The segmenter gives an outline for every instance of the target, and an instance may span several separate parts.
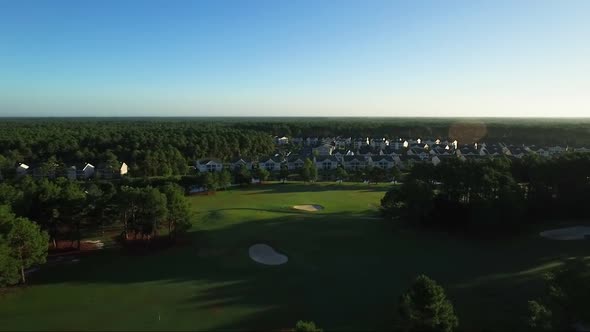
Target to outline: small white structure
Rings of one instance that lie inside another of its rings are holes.
[[[277,138],[277,144],[280,145],[285,145],[289,143],[289,141],[288,137],[282,136],[284,137]]]
[[[119,172],[120,175],[126,175],[128,172],[128,165],[124,162],[123,162],[120,167]]]
[[[17,176],[22,176],[27,174],[29,170],[30,167],[27,165],[23,163],[21,163],[17,166],[16,171]]]

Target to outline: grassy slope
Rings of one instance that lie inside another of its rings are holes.
[[[313,320],[326,329],[384,329],[390,326],[397,298],[417,274],[425,273],[444,284],[454,302],[464,329],[520,327],[527,300],[539,290],[541,273],[558,259],[587,252],[587,242],[556,242],[540,239],[534,235],[498,242],[461,239],[447,235],[394,229],[384,222],[366,217],[376,215],[376,207],[387,187],[278,184],[191,198],[199,218],[191,234],[195,241],[191,245],[144,256],[130,256],[107,252],[84,259],[77,265],[46,268],[30,278],[36,285],[10,293],[0,300],[0,329],[112,329],[185,329],[196,330],[249,328],[278,329],[293,326],[298,319]],[[250,261],[247,255],[248,245],[265,241],[290,257],[289,263],[279,267],[262,266]],[[296,212],[288,208],[296,204],[321,204],[327,209],[317,213]]]

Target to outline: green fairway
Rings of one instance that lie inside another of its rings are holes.
[[[390,329],[399,295],[408,287],[415,276],[423,273],[442,283],[454,304],[462,329],[493,329],[522,328],[526,311],[526,301],[540,294],[542,273],[562,259],[587,252],[588,243],[584,241],[554,241],[543,239],[533,234],[502,240],[479,240],[437,233],[397,228],[377,217],[379,202],[387,189],[386,185],[268,184],[244,189],[235,189],[209,196],[196,196],[191,198],[197,217],[190,234],[191,244],[148,254],[129,254],[116,250],[106,250],[95,255],[82,257],[80,263],[43,268],[30,277],[31,285],[0,295],[0,330],[142,330],[283,329],[293,327],[297,320],[312,320],[326,330]],[[256,243],[265,243],[288,256],[289,262],[280,266],[264,266],[249,260],[248,247]],[[319,204],[325,209],[315,212],[301,212],[290,207],[301,204]]]

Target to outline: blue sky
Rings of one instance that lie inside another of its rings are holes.
[[[245,115],[269,116],[590,116],[590,1],[367,1],[273,1],[269,0],[123,1],[8,0],[0,2],[0,116],[170,116]]]

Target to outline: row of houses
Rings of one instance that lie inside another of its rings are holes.
[[[365,147],[379,148],[383,149],[390,147],[397,149],[414,144],[426,144],[430,145],[439,144],[453,144],[453,141],[443,141],[439,139],[428,139],[422,140],[421,138],[413,139],[407,139],[399,138],[395,139],[381,138],[372,138],[366,137],[362,138],[342,137],[325,137],[321,138],[315,137],[297,137],[289,139],[288,137],[275,137],[276,144],[281,145],[285,145],[289,143],[310,147],[318,147],[324,145],[330,145],[338,149],[359,149]]]
[[[390,169],[395,167],[402,168],[407,167],[413,163],[422,162],[430,162],[436,165],[445,158],[434,156],[427,158],[423,158],[419,156],[387,156],[385,155],[379,156],[350,155],[341,157],[331,156],[313,156],[309,158],[318,170],[334,170],[340,166],[348,170],[357,170],[369,167],[377,167],[385,169]],[[229,162],[223,162],[217,159],[207,159],[196,161],[196,168],[200,172],[219,172],[225,169],[231,171],[245,166],[249,170],[260,168],[265,169],[271,172],[277,172],[284,168],[291,170],[296,170],[300,169],[304,166],[305,160],[309,157],[301,156],[295,156],[284,158],[277,156],[272,156],[255,160],[251,160],[243,158]]]
[[[392,140],[384,138],[375,138],[327,137],[323,138],[311,137],[303,138],[299,137],[290,139],[286,137],[277,138],[278,145],[284,145],[290,142],[311,148],[314,154],[319,155],[332,155],[336,153],[349,150],[351,151],[372,150],[397,151],[398,156],[405,149],[425,148],[451,150],[464,149],[472,146],[477,151],[476,154],[484,155],[489,154],[493,155],[494,153],[518,156],[530,153],[535,153],[544,157],[549,157],[561,154],[568,151],[585,152],[590,152],[590,148],[582,147],[555,146],[515,145],[509,145],[502,143],[487,144],[483,143],[466,144],[460,145],[457,140],[426,139],[417,138],[415,139],[406,139],[400,138]]]
[[[19,163],[16,167],[16,175],[21,176],[30,175],[35,178],[48,178],[65,177],[71,180],[82,179],[97,178],[108,179],[120,177],[128,173],[128,165],[123,162],[118,164],[108,163],[101,163],[96,167],[89,163],[84,163],[67,166],[53,165],[43,165],[31,166],[24,163]]]
[[[437,165],[445,159],[452,158],[479,160],[501,156],[517,159],[522,158],[528,154],[537,154],[544,157],[551,157],[569,151],[590,152],[590,149],[582,148],[575,149],[558,147],[546,148],[538,148],[534,146],[519,146],[500,144],[471,144],[460,145],[455,141],[450,143],[446,142],[435,142],[431,145],[427,142],[415,141],[398,150],[393,147],[381,148],[363,147],[356,150],[341,150],[332,145],[324,150],[324,145],[304,151],[298,155],[289,155],[285,157],[277,156],[265,157],[254,160],[242,158],[229,162],[223,162],[217,159],[204,159],[196,162],[196,168],[201,172],[210,172],[221,171],[225,169],[232,170],[244,166],[249,169],[263,168],[269,171],[278,171],[284,168],[295,170],[301,168],[308,157],[319,170],[326,170],[335,169],[340,166],[348,170],[354,170],[369,167],[377,167],[388,169],[395,167],[402,169],[409,167],[415,163],[430,163]]]

